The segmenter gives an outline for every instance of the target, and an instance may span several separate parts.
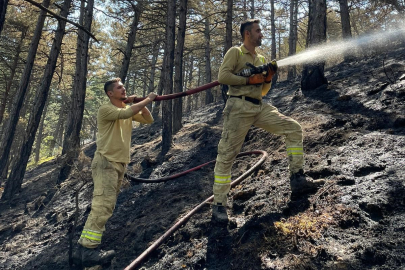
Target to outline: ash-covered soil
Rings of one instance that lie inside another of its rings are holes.
[[[209,204],[205,206],[156,250],[141,264],[141,269],[340,269],[405,269],[405,171],[405,46],[381,52],[373,52],[356,60],[341,63],[326,69],[329,86],[302,93],[298,82],[279,82],[265,101],[274,104],[283,113],[299,121],[304,128],[306,157],[306,172],[311,178],[327,180],[325,186],[316,193],[291,202],[284,139],[252,126],[241,151],[264,150],[270,155],[261,167],[230,192],[228,210],[230,221],[227,227],[212,223]],[[55,186],[57,160],[46,163],[26,173],[23,189],[10,203],[0,203],[0,269],[69,269],[69,238],[74,231],[74,244],[77,240],[90,209],[92,187],[89,167],[95,148],[94,143],[85,149],[71,178],[60,187]],[[149,184],[141,184],[127,181],[123,187],[113,216],[108,223],[101,248],[117,250],[116,259],[101,269],[124,269],[184,215],[212,194],[213,164],[208,166],[169,182]],[[133,135],[132,162],[128,169],[133,175],[145,178],[156,178],[180,172],[214,159],[222,127],[222,102],[195,110],[184,118],[184,126],[175,137],[172,148],[166,156],[160,156],[160,127],[156,124],[135,129]],[[233,167],[233,179],[238,177],[258,161],[257,155],[237,159]],[[75,229],[76,191],[82,186],[78,194],[79,213]]]

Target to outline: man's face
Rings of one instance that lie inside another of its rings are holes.
[[[256,47],[261,46],[261,44],[263,36],[261,32],[261,28],[260,28],[259,24],[255,23],[252,25],[252,29],[246,33],[249,41],[251,43]]]
[[[121,81],[120,81],[113,84],[113,89],[110,91],[108,91],[109,95],[110,98],[113,99],[124,100],[127,98],[126,94],[126,90],[124,86]]]

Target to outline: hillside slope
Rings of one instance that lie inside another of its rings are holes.
[[[142,269],[399,269],[405,264],[405,201],[404,197],[405,161],[405,46],[383,53],[370,55],[355,61],[342,63],[327,69],[328,87],[302,93],[298,82],[280,82],[265,101],[275,105],[283,113],[299,121],[304,127],[307,175],[315,179],[324,178],[328,183],[314,195],[291,202],[284,139],[252,126],[241,151],[265,150],[270,155],[261,168],[230,192],[230,222],[227,228],[212,224],[209,205],[205,207],[155,251],[142,265]],[[78,238],[89,211],[92,187],[89,167],[95,145],[87,148],[71,178],[58,190],[54,185],[57,160],[39,166],[26,174],[22,192],[9,203],[0,203],[0,269],[68,269],[69,236],[75,219],[75,190],[84,185],[78,194],[80,209],[74,241]],[[102,247],[115,249],[118,255],[105,269],[122,269],[129,264],[181,217],[212,194],[213,166],[211,165],[173,181],[153,184],[126,183],[119,197],[114,215],[107,224]],[[160,131],[157,125],[138,128],[133,133],[132,162],[128,168],[132,174],[146,178],[155,178],[176,173],[214,159],[221,132],[223,104],[215,104],[195,111],[185,117],[184,126],[175,137],[173,147],[165,157],[160,157]],[[252,156],[237,159],[233,167],[233,180],[251,167],[259,158]]]

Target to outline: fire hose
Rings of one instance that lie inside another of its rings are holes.
[[[214,194],[191,210],[168,230],[147,249],[140,255],[129,265],[124,269],[127,270],[134,269],[141,264],[142,261],[147,257],[169,237],[190,219],[190,217],[196,213],[205,205],[213,200]],[[126,174],[129,179],[136,182],[147,183],[152,183],[165,182],[179,177],[213,163],[215,163],[215,159],[183,172],[169,176],[156,179],[149,179],[139,178]],[[219,81],[214,81],[199,87],[182,92],[155,97],[154,101],[168,100],[194,94],[219,85]],[[262,155],[261,159],[256,164],[235,180],[231,182],[231,188],[233,188],[259,167],[268,156],[267,152],[260,150],[253,151],[239,153],[236,157],[240,157],[253,154],[258,155]],[[254,74],[262,73],[272,68],[277,69],[277,65],[274,61],[270,63],[256,67],[248,63],[246,63],[249,68],[243,70],[236,75],[248,77]],[[139,102],[146,98],[134,98],[133,102]],[[123,102],[128,103],[128,99]]]
[[[189,220],[191,216],[198,212],[200,209],[213,200],[214,195],[212,195],[194,208],[190,211],[177,222],[158,239],[147,249],[140,255],[129,265],[124,270],[130,270],[134,269],[141,264],[144,259],[145,259],[156,249],[168,238],[183,225]],[[237,155],[237,157],[247,156],[253,154],[258,155],[262,155],[259,161],[247,171],[236,179],[231,183],[231,189],[237,185],[242,182],[245,178],[255,171],[264,162],[268,155],[267,152],[260,150],[253,150],[255,151],[243,152]],[[140,178],[131,177],[131,180],[145,183],[150,182],[161,182],[168,181],[200,168],[207,165],[216,162],[214,160],[191,169],[182,173],[181,173],[167,177],[152,180]]]

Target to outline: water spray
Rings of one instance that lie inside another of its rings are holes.
[[[312,47],[302,52],[284,59],[277,61],[278,67],[305,64],[315,63],[323,61],[332,60],[342,56],[352,56],[357,54],[359,49],[372,49],[382,47],[388,43],[397,40],[405,40],[405,27],[401,26],[394,30],[375,33],[372,34],[337,42],[332,42]]]

